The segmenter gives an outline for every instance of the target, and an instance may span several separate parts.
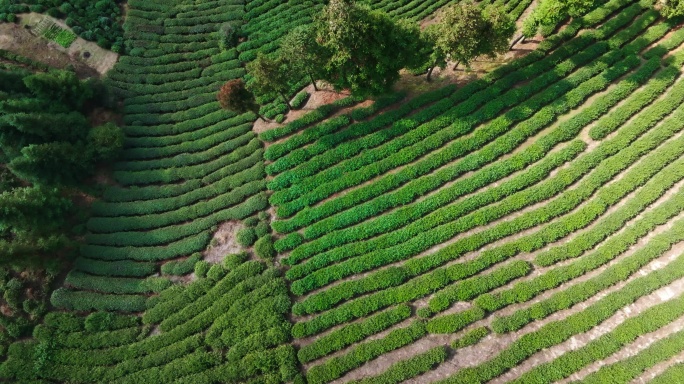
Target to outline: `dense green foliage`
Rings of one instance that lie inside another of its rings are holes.
[[[472,60],[483,55],[495,56],[507,52],[509,47],[509,41],[515,31],[514,21],[503,10],[491,5],[483,7],[479,4],[467,0],[445,8],[442,12],[441,19],[438,23],[429,25],[423,32],[423,41],[429,46],[423,49],[432,51],[428,60],[428,81],[434,67],[444,68],[448,59],[456,65],[463,64],[469,67]]]
[[[541,25],[546,38],[524,56],[499,65],[476,63],[488,72],[465,84],[436,86],[407,76],[402,88],[368,101],[357,95],[318,105],[329,95],[310,91],[337,68],[353,76],[347,58],[375,61],[369,88],[387,88],[379,79],[407,63],[382,62],[391,56],[371,43],[385,40],[384,32],[405,28],[394,37],[418,38],[415,23],[448,1],[372,0],[361,3],[300,0],[197,1],[131,0],[126,23],[126,45],[132,47],[108,76],[107,85],[122,98],[126,137],[118,136],[112,124],[93,129],[75,114],[52,112],[38,93],[81,111],[77,84],[55,91],[47,80],[30,80],[36,94],[19,103],[11,94],[26,93],[27,86],[15,72],[2,72],[4,108],[42,107],[47,111],[12,119],[14,125],[29,121],[45,130],[44,140],[85,138],[105,149],[85,148],[95,158],[108,158],[110,143],[123,143],[122,158],[111,166],[113,178],[83,229],[81,252],[50,299],[57,311],[49,312],[37,285],[20,282],[15,268],[1,276],[3,299],[17,316],[0,324],[1,378],[9,382],[310,383],[490,382],[542,383],[562,381],[626,383],[657,375],[681,355],[684,263],[680,250],[684,237],[684,55],[681,19],[664,17],[648,0],[540,1],[538,11],[554,12],[550,24]],[[466,28],[453,28],[450,42],[464,45],[436,52],[422,34],[424,49],[405,43],[423,62],[443,53],[443,61],[508,49],[511,25],[531,3],[525,0],[487,1],[461,4],[473,20],[453,16],[456,7],[439,12],[452,25],[459,20]],[[20,194],[0,194],[5,221],[27,228],[50,228],[41,224],[71,209],[58,187],[38,183]],[[250,107],[223,109],[216,93],[228,82],[256,92],[256,98],[243,94]],[[10,191],[25,188],[9,166],[0,173],[0,187]],[[316,109],[290,112],[284,125],[255,122],[258,113],[282,123],[289,106],[299,108],[308,100]],[[655,381],[676,382],[682,366],[674,364]],[[55,209],[35,212],[40,197],[50,200]],[[74,131],[48,130],[57,117]]]
[[[14,344],[10,349],[10,358],[0,369],[2,376],[16,380],[44,379],[86,382],[97,381],[120,382],[141,381],[161,384],[180,377],[194,384],[228,379],[242,381],[267,377],[273,382],[289,382],[297,375],[295,352],[291,346],[281,345],[289,339],[288,325],[285,315],[289,309],[289,300],[284,282],[273,268],[267,269],[259,262],[247,261],[238,254],[225,259],[223,265],[213,265],[208,275],[183,288],[176,286],[161,292],[155,306],[142,317],[142,324],[158,324],[163,331],[158,337],[148,337],[150,328],[142,325],[139,317],[96,312],[86,317],[64,313],[52,313],[34,333],[36,343]],[[117,305],[115,296],[88,298],[83,291],[77,309],[82,310],[90,303],[100,306]],[[39,356],[36,365],[26,365],[23,357],[27,353]],[[60,300],[64,291],[57,291],[52,300]],[[126,305],[134,305],[138,300],[131,299]],[[219,349],[226,349],[226,354],[219,353]],[[269,318],[263,316],[268,308]],[[121,300],[126,296],[117,295]]]
[[[111,123],[92,128],[84,114],[88,112],[86,102],[93,104],[93,85],[79,81],[73,72],[58,71],[36,74],[19,70],[1,72],[0,76],[5,79],[0,86],[4,93],[0,105],[0,157],[4,182],[0,189],[2,208],[0,215],[0,256],[4,262],[17,258],[32,256],[42,252],[57,252],[69,243],[67,231],[71,223],[66,219],[73,214],[72,202],[62,188],[78,186],[84,179],[92,174],[96,163],[114,159],[119,153],[123,145],[123,134],[120,128]]]

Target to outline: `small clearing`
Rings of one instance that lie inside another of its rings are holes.
[[[236,242],[236,232],[245,226],[240,222],[231,220],[223,223],[219,226],[212,239],[208,248],[204,252],[204,260],[210,263],[217,264],[221,262],[226,255],[233,254],[238,252],[243,248]]]

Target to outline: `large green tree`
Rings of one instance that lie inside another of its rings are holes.
[[[307,76],[313,85],[315,90],[318,90],[316,83],[317,78],[322,75],[321,70],[325,63],[326,59],[325,51],[316,43],[316,30],[310,25],[296,27],[288,33],[281,41],[279,53],[280,57],[288,63],[288,67],[293,77],[303,74]]]
[[[506,52],[508,48],[509,41],[515,31],[514,21],[500,8],[493,6],[482,7],[471,1],[466,1],[446,7],[439,23],[428,26],[423,32],[422,40],[433,47],[429,60],[428,81],[435,67],[444,68],[448,61],[469,66],[474,59],[482,55],[487,55],[491,56]]]
[[[88,107],[95,104],[93,84],[82,82],[72,73],[61,71],[33,74],[22,70],[0,71],[0,94],[0,261],[17,260],[46,253],[51,255],[69,243],[67,232],[69,228],[68,218],[73,214],[69,194],[87,177],[92,174],[95,163],[113,159],[122,148],[124,141],[123,130],[111,123],[92,128],[85,114]]]
[[[20,178],[31,183],[56,185],[77,183],[91,174],[95,162],[112,160],[123,146],[123,133],[120,128],[112,124],[92,128],[83,112],[86,103],[92,103],[94,94],[92,84],[80,81],[73,72],[55,71],[34,74],[18,71],[0,71],[0,79],[8,79],[6,83],[0,84],[0,91],[4,91],[7,96],[0,100],[0,157],[10,170]]]
[[[365,5],[358,4],[351,0],[332,0],[315,19],[314,24],[317,42],[323,50],[326,59],[323,69],[324,80],[328,81],[337,89],[348,89],[357,94],[377,94],[385,92],[399,79],[399,72],[402,68],[414,66],[420,59],[418,54],[419,32],[417,25],[404,22],[397,23],[384,13],[372,10]]]
[[[583,15],[593,7],[597,2],[597,0],[540,0],[538,5],[530,15],[524,22],[523,34],[527,37],[533,37],[541,26],[554,26],[569,17],[577,17]]]
[[[262,97],[268,97],[269,95],[276,94],[281,96],[286,104],[290,107],[289,100],[286,94],[290,91],[289,77],[290,71],[288,67],[288,62],[281,56],[275,56],[269,55],[259,52],[255,60],[247,64],[247,70],[252,78],[247,84],[247,88],[256,95]]]
[[[37,252],[54,251],[69,243],[66,237],[60,230],[65,224],[65,216],[71,209],[72,203],[60,193],[59,189],[53,187],[49,188],[38,186],[28,186],[26,187],[17,187],[0,193],[0,261],[9,257],[24,255],[31,255]]]

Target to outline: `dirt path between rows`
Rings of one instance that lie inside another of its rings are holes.
[[[679,364],[684,363],[684,350],[675,356],[667,360],[654,365],[648,369],[641,375],[633,380],[630,384],[644,384],[649,382],[653,379],[659,375],[663,373],[669,368],[675,365]]]
[[[570,376],[566,379],[559,381],[558,384],[567,384],[573,381],[581,381],[590,374],[597,371],[603,367],[623,360],[636,355],[650,346],[655,342],[663,339],[681,330],[684,326],[684,316],[653,332],[640,335],[635,341],[624,347],[614,354],[603,360],[597,361]]]
[[[671,284],[643,297],[639,298],[636,302],[625,307],[603,322],[589,331],[579,335],[574,336],[562,343],[546,349],[533,355],[514,368],[500,376],[490,382],[492,384],[498,384],[505,383],[520,377],[524,373],[532,369],[536,366],[549,362],[569,351],[578,349],[586,345],[590,342],[612,331],[627,319],[635,317],[647,309],[676,297],[684,293],[684,279],[680,279]],[[681,244],[676,247],[676,251],[680,254],[684,251],[684,246]]]

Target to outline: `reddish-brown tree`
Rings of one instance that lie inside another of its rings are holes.
[[[222,108],[234,111],[234,112],[243,113],[251,111],[258,115],[264,121],[266,120],[258,113],[259,107],[255,100],[254,95],[246,89],[244,81],[241,79],[234,79],[227,82],[222,86],[217,95],[217,98]]]

